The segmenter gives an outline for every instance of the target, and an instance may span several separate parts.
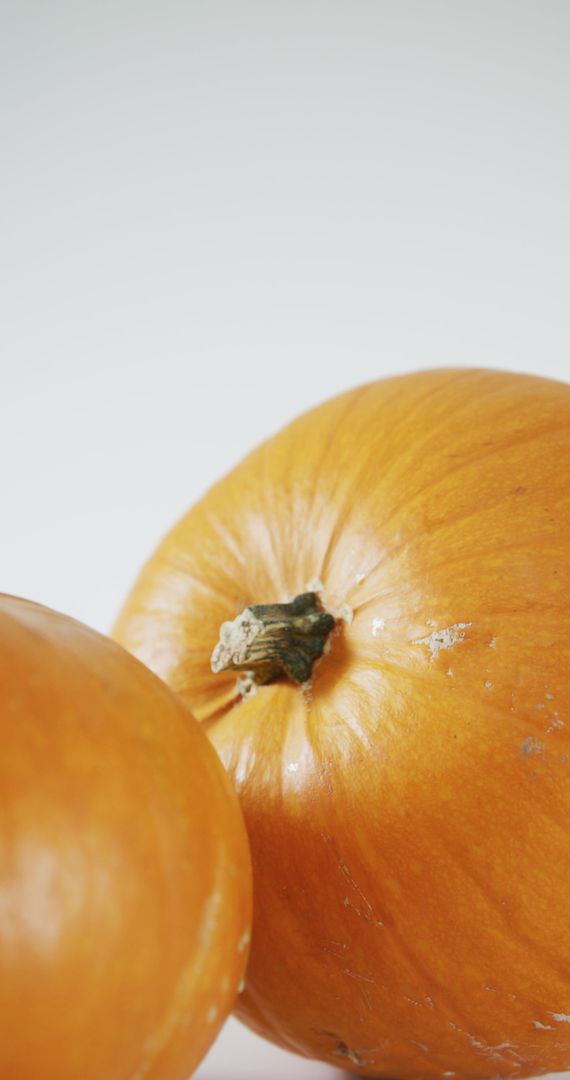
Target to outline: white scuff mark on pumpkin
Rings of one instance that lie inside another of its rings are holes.
[[[516,1050],[513,1044],[509,1042],[504,1042],[494,1046],[490,1045],[484,1040],[478,1038],[452,1021],[448,1021],[448,1026],[452,1028],[465,1036],[473,1047],[479,1051],[491,1057],[503,1057],[505,1052],[522,1061],[522,1059]]]
[[[557,1023],[570,1023],[570,1015],[563,1013],[555,1013],[551,1012],[550,1015]]]
[[[433,1000],[431,996],[427,995],[426,997],[425,995],[425,1000],[428,1005],[430,1008],[434,1008],[434,1004]]]
[[[474,1036],[470,1034],[466,1034],[471,1045],[475,1048],[484,1052],[489,1052],[491,1048],[490,1048],[488,1044],[478,1039]]]
[[[352,623],[354,616],[353,610],[348,603],[344,603],[339,610],[338,617],[348,624],[350,625]]]
[[[386,622],[384,618],[374,618],[372,622],[372,636],[375,637],[379,634],[379,632],[385,629]]]
[[[341,969],[343,974],[347,975],[348,977],[375,985],[375,980],[371,977],[363,975],[350,969],[346,967]]]
[[[496,992],[498,989],[494,986],[490,985],[486,985],[485,984],[484,989],[489,992]]]
[[[423,1007],[423,1003],[407,995],[404,995],[405,1000],[417,1007],[421,1008]]]
[[[534,706],[534,708],[537,710],[543,710],[545,707],[544,703],[539,703]]]
[[[430,619],[426,619],[426,625],[433,627],[437,627],[437,624],[436,620]]]
[[[311,679],[309,679],[302,683],[300,687],[301,693],[308,712],[311,707],[313,700],[313,683]]]
[[[313,592],[318,594],[324,591],[325,587],[323,583],[320,579],[316,578],[310,581],[307,585],[305,591],[309,592]]]
[[[564,721],[559,717],[559,713],[556,712],[552,714],[552,718],[551,722],[547,728],[546,727],[546,732],[549,733],[561,729],[564,725]]]
[[[453,669],[450,667],[449,666],[447,673],[446,673],[448,677],[452,678],[454,673],[453,674]]]
[[[484,684],[486,689],[491,689],[492,687],[492,683],[490,680],[486,680]]]
[[[344,897],[343,904],[346,907],[352,907],[363,920],[371,924],[379,926],[384,926],[382,920],[378,919],[372,905],[353,877],[347,865],[341,857],[336,857],[337,864],[343,876],[353,889],[362,902],[366,910],[363,910],[352,902],[349,897]]]
[[[427,1045],[417,1041],[410,1039],[410,1044],[415,1046],[425,1053],[431,1053],[430,1049]]]
[[[212,1023],[218,1018],[219,1012],[218,1007],[215,1005],[211,1005],[208,1010],[206,1018],[207,1023]]]
[[[448,627],[435,631],[426,637],[412,641],[412,645],[417,645],[426,646],[430,651],[432,661],[436,659],[440,651],[449,649],[462,642],[465,638],[465,630],[472,626],[472,622],[459,622]]]
[[[544,750],[544,744],[531,736],[528,736],[521,744],[520,749],[522,754],[528,755],[541,754]]]
[[[299,762],[290,762],[287,766],[287,767],[286,771],[290,773],[294,773],[298,771],[299,767]]]
[[[251,933],[249,928],[246,928],[243,932],[238,942],[237,946],[237,950],[240,954],[246,949],[249,944],[251,940]]]
[[[491,648],[496,649],[497,645],[497,641],[496,637],[492,637],[490,641],[489,642],[489,648]]]
[[[321,950],[325,953],[333,956],[338,959],[343,959],[343,957],[339,956],[338,952],[334,951],[339,949],[345,951],[349,949],[348,943],[342,942],[335,939],[323,938],[320,942]]]
[[[220,639],[212,654],[211,661],[212,672],[216,673],[231,665],[238,666],[245,662],[250,646],[263,628],[263,622],[256,617],[250,609],[246,608],[243,612],[234,619],[223,623],[220,628]]]
[[[370,1058],[366,1058],[362,1055],[368,1054],[372,1054],[378,1051],[379,1047],[375,1047],[358,1049],[351,1049],[345,1042],[339,1042],[337,1048],[333,1051],[333,1055],[344,1058],[359,1067],[367,1065],[373,1065],[374,1061]]]
[[[446,1071],[441,1074],[445,1077],[452,1077],[456,1075],[457,1074],[453,1071]]]
[[[252,672],[246,672],[239,676],[236,683],[236,691],[239,696],[244,699],[254,696],[259,689]]]
[[[554,700],[555,695],[550,692],[546,692],[545,697],[548,701],[550,701]]]
[[[244,990],[246,985],[246,981],[245,977],[243,977],[240,982],[238,988],[238,994],[242,994]]]
[[[544,1024],[540,1021],[534,1019],[532,1022],[534,1028],[541,1030],[556,1030],[550,1025]]]

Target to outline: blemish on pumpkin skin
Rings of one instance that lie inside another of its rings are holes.
[[[544,752],[544,744],[530,736],[528,736],[522,743],[520,747],[521,754],[528,755],[540,754]]]
[[[217,1019],[219,1010],[216,1005],[212,1005],[208,1010],[206,1017],[207,1023],[213,1023]]]
[[[377,918],[373,906],[355,881],[347,865],[342,858],[337,856],[336,861],[339,868],[343,876],[356,893],[364,905],[365,909],[364,911],[347,897],[344,898],[343,903],[344,907],[352,907],[361,918],[368,923],[383,927],[383,922]]]
[[[460,622],[435,631],[426,637],[414,640],[410,643],[414,645],[426,646],[430,651],[432,661],[436,659],[440,651],[449,649],[464,641],[465,637],[465,630],[472,626],[472,622]]]
[[[374,1061],[369,1058],[365,1058],[363,1054],[371,1054],[377,1052],[378,1047],[359,1049],[352,1049],[345,1043],[341,1041],[333,1052],[334,1056],[345,1058],[355,1065],[359,1067],[367,1065],[373,1065]]]
[[[550,1031],[555,1030],[551,1025],[547,1025],[537,1020],[533,1020],[532,1023],[533,1027],[540,1030],[548,1030]]]
[[[258,686],[252,674],[248,673],[244,673],[243,675],[239,676],[236,682],[236,692],[242,700],[253,696],[258,692]]]
[[[570,1015],[563,1013],[550,1013],[550,1016],[558,1023],[570,1023]]]

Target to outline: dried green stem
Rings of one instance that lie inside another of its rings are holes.
[[[316,593],[307,591],[288,603],[250,606],[232,621],[223,624],[220,631],[220,640],[213,652],[211,662],[212,670],[216,673],[229,670],[242,670],[250,672],[258,684],[268,683],[284,675],[300,685],[310,679],[315,661],[323,654],[327,640],[335,625],[335,617],[322,610]]]

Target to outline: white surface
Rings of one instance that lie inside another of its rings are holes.
[[[235,1019],[230,1018],[217,1042],[213,1046],[202,1065],[195,1074],[195,1080],[340,1080],[345,1073],[320,1063],[307,1060],[281,1050],[251,1033]]]
[[[1,287],[0,352],[2,376],[0,571],[2,589],[30,596],[107,630],[137,568],[169,524],[243,453],[297,412],[355,382],[423,366],[478,364],[569,377],[570,6],[564,0],[436,1],[286,0],[282,2],[106,0],[21,0],[0,6]],[[327,1070],[283,1055],[231,1023],[199,1074],[201,1080],[326,1076]]]

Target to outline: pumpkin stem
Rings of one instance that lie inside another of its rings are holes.
[[[322,610],[316,592],[306,592],[295,597],[291,602],[279,604],[253,605],[247,608],[232,621],[223,623],[220,630],[220,640],[213,652],[211,660],[212,671],[216,673],[229,670],[245,670],[252,673],[256,683],[265,684],[285,675],[298,685],[310,680],[314,662],[323,654],[329,635],[335,626],[335,617]]]

